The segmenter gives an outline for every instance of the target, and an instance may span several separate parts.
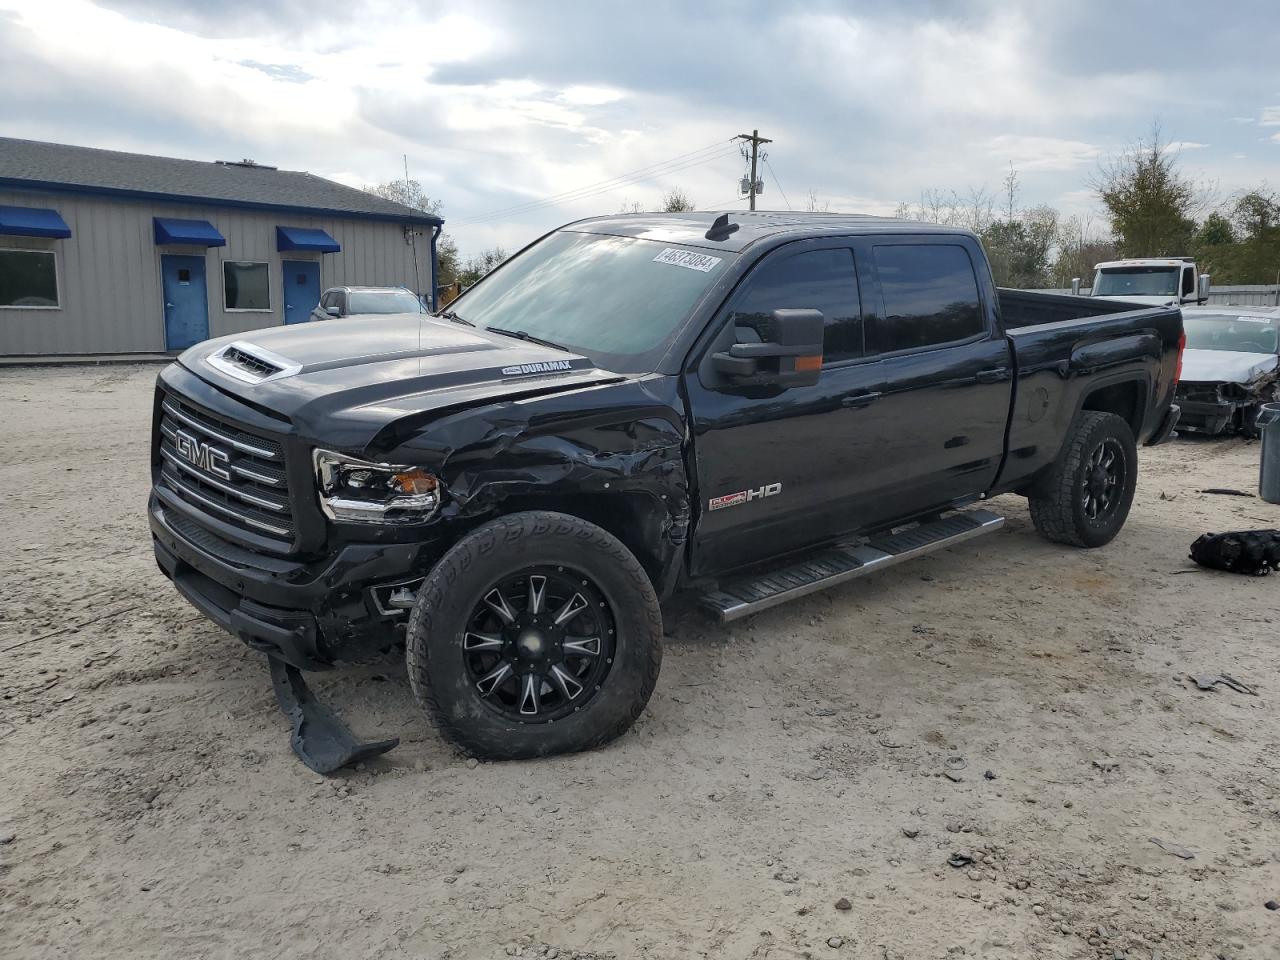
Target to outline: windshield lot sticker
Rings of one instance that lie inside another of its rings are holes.
[[[537,362],[504,367],[501,371],[503,376],[518,376],[570,370],[572,366],[571,361],[565,360]]]
[[[708,503],[708,511],[714,511],[746,503],[755,500],[776,495],[781,492],[782,485],[779,481],[753,489],[740,491],[710,499]]]
[[[654,262],[678,266],[706,273],[711,271],[720,263],[722,258],[670,248],[666,248],[654,258]]]

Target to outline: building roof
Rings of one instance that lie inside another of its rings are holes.
[[[301,171],[287,171],[246,162],[213,162],[162,157],[11,138],[0,138],[0,186],[218,205],[403,222],[441,224],[441,219],[408,206]]]
[[[797,239],[810,237],[897,233],[930,234],[934,233],[968,235],[969,231],[925,222],[856,214],[773,211],[730,211],[703,211],[662,214],[656,213],[626,214],[586,219],[567,225],[564,230],[636,237],[737,252],[761,240],[782,238]],[[706,235],[716,218],[727,213],[730,224],[739,228],[720,240],[708,240]]]

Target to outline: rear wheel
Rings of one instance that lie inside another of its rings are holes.
[[[408,626],[407,661],[414,694],[447,737],[473,755],[496,759],[516,759],[589,749],[610,741],[628,729],[645,706],[655,685],[661,658],[662,620],[655,592],[641,565],[622,543],[601,528],[572,516],[546,512],[514,514],[483,526],[458,542],[439,562],[422,586]]]
[[[1062,454],[1046,476],[1029,492],[1030,515],[1037,530],[1052,541],[1085,547],[1097,547],[1110,542],[1125,524],[1136,488],[1137,466],[1136,444],[1130,426],[1117,415],[1095,411],[1084,411],[1079,415]]]

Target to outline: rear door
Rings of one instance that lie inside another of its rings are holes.
[[[1012,393],[1012,367],[1008,344],[999,329],[995,294],[982,253],[966,236],[868,238],[859,249],[875,302],[874,338],[881,357],[885,386],[875,412],[876,419],[892,426],[877,454],[899,477],[885,492],[878,519],[891,520],[978,496],[992,486],[1004,456],[1006,428]]]
[[[879,366],[866,350],[864,312],[852,247],[846,239],[791,243],[765,256],[732,295],[712,325],[716,337],[686,376],[699,500],[692,564],[695,574],[718,574],[832,537],[862,525],[874,474],[867,470],[885,439],[879,429],[875,401],[882,387]],[[715,372],[709,356],[733,342],[749,342],[773,310],[781,308],[821,309],[825,317],[824,360],[818,384],[804,387],[740,387]]]

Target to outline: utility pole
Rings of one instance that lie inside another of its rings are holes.
[[[756,208],[756,187],[758,182],[757,169],[758,149],[760,145],[773,142],[772,140],[760,137],[758,129],[754,129],[751,135],[742,134],[738,135],[738,139],[751,142],[751,169],[750,178],[749,209],[753,212]]]

